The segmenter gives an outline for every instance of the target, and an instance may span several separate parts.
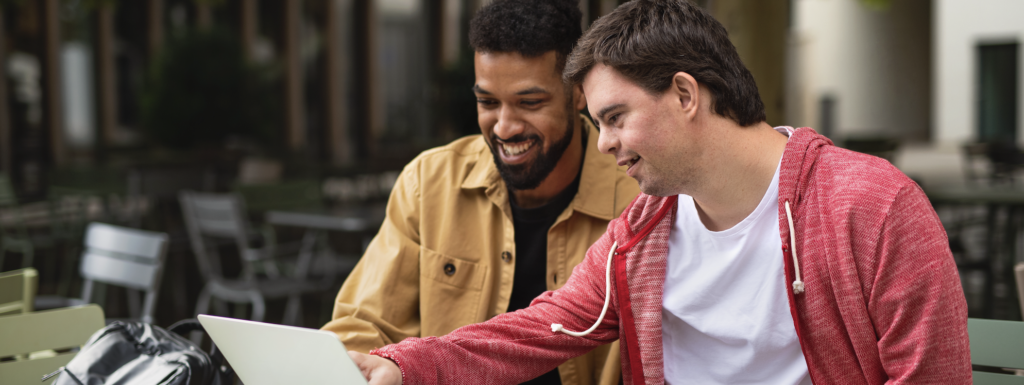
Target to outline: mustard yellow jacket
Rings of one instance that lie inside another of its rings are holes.
[[[332,320],[322,328],[337,333],[348,349],[364,352],[411,337],[442,336],[462,326],[484,321],[506,311],[512,289],[516,253],[512,218],[507,189],[496,168],[490,151],[480,134],[459,139],[445,146],[425,151],[404,168],[388,201],[386,219],[359,263],[343,285],[336,299]],[[610,156],[601,154],[597,148],[598,131],[583,117],[587,144],[578,193],[548,232],[547,289],[552,290],[562,287],[575,266],[582,261],[588,248],[605,232],[608,222],[619,215],[639,192],[638,186]],[[563,384],[618,384],[620,375],[619,349],[616,342],[569,361],[558,368]]]

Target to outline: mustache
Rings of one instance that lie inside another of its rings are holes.
[[[512,143],[521,142],[533,139],[539,139],[539,136],[535,135],[518,134],[508,138],[503,139],[492,133],[491,137],[493,142],[500,143]]]

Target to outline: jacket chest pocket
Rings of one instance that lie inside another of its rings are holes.
[[[421,248],[420,287],[421,336],[437,336],[446,334],[459,327],[477,322],[482,321],[481,298],[484,276],[481,266],[477,263],[448,256],[425,248]]]

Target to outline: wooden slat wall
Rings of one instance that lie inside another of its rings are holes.
[[[258,4],[256,0],[240,0],[239,12],[240,28],[239,33],[245,55],[248,59],[253,59],[253,48],[257,36],[258,26]]]
[[[50,157],[55,165],[63,165],[66,158],[65,148],[63,138],[63,117],[61,91],[61,80],[60,55],[61,39],[59,14],[60,0],[40,0],[42,5],[40,15],[43,32],[42,60],[44,96],[44,114],[43,121],[49,137],[50,151]]]
[[[303,74],[301,56],[301,46],[302,0],[290,0],[283,3],[284,31],[283,57],[285,70],[284,76],[286,129],[289,148],[294,151],[300,151],[306,148],[305,112],[305,104],[303,88]]]
[[[150,63],[156,58],[163,44],[164,38],[164,0],[148,0],[147,19],[147,37],[148,45],[147,49]]]
[[[115,54],[113,45],[115,41],[114,30],[114,16],[115,12],[114,5],[108,2],[100,2],[96,14],[96,37],[95,42],[97,98],[100,134],[97,143],[97,154],[102,154],[104,148],[114,144],[118,121],[117,86]]]
[[[2,69],[0,76],[0,171],[9,175],[12,171],[12,143],[11,126],[8,95],[9,89],[7,82],[6,68],[7,58],[6,52],[7,50],[5,37],[6,33],[4,10],[0,6],[0,64],[0,69]]]
[[[341,31],[339,2],[334,0],[326,0],[325,21],[325,47],[324,58],[326,62],[325,69],[325,78],[326,122],[331,163],[337,166],[350,165],[354,158],[351,149],[346,121],[348,117],[348,110],[344,96],[344,86],[343,75],[348,68],[343,58],[344,54],[341,50],[344,45],[341,41],[342,35]]]

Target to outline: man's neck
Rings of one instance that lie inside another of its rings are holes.
[[[565,151],[552,171],[541,183],[538,187],[530,190],[511,190],[512,196],[518,206],[522,208],[533,208],[542,206],[553,199],[573,182],[582,170],[582,165],[585,152],[585,139],[584,128],[580,119],[576,119],[572,141]]]
[[[711,231],[721,231],[731,228],[748,216],[755,210],[769,187],[782,156],[788,139],[764,122],[751,127],[723,127],[719,131],[723,137],[708,142],[719,144],[710,154],[713,158],[707,164],[702,182],[697,190],[690,194],[694,199],[701,221]]]

